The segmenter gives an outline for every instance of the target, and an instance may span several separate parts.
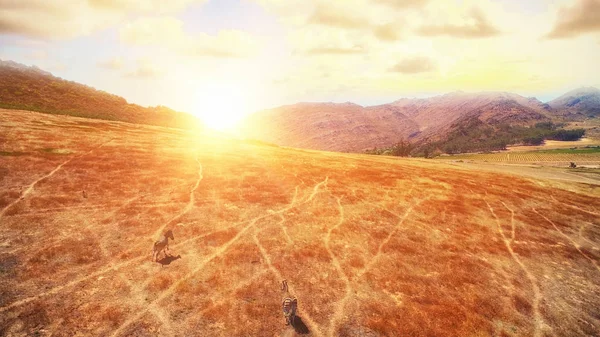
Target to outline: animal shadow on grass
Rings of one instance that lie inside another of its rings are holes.
[[[292,324],[291,324],[297,334],[307,334],[310,332],[308,328],[302,320],[300,316],[295,316],[293,321]]]
[[[181,259],[181,255],[173,256],[169,255],[165,255],[165,257],[160,260],[156,261],[159,263],[164,266],[167,265],[171,264],[172,262],[176,260]]]

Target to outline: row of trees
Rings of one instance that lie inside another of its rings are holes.
[[[485,152],[503,150],[510,145],[540,145],[547,139],[566,141],[579,140],[585,133],[585,129],[564,130],[562,125],[549,122],[538,123],[529,127],[504,124],[492,126],[483,123],[478,118],[472,118],[455,125],[453,129],[442,140],[432,141],[424,141],[417,143],[412,143],[404,139],[390,147],[370,150],[366,153],[399,156],[428,157],[435,157],[442,153],[453,154],[473,152]]]

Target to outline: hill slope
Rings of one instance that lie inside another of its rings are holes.
[[[124,98],[114,95],[74,82],[61,79],[34,66],[30,67],[14,62],[0,60],[0,107],[31,110],[48,113],[63,114],[84,117],[144,124],[187,128],[200,126],[199,120],[188,114],[175,111],[163,106],[147,108],[137,105],[128,103]]]
[[[259,139],[281,145],[312,149],[317,149],[335,151],[361,151],[366,148],[377,146],[384,146],[398,140],[403,136],[418,132],[418,125],[403,114],[398,109],[391,106],[376,106],[367,108],[351,103],[301,103],[264,111],[255,114],[241,123],[241,132],[246,137]]]
[[[312,336],[548,336],[567,337],[596,335],[600,328],[600,215],[597,189],[573,183],[565,190],[551,187],[553,182],[463,169],[430,161],[297,150],[208,137],[188,131],[0,109],[0,252],[0,335],[189,336],[294,336],[293,328]],[[283,325],[280,280],[287,279],[293,294],[298,298],[298,316],[294,328]],[[166,228],[173,228],[175,240],[169,243],[173,256],[160,259],[162,266],[151,261],[152,244]]]
[[[472,94],[459,92],[423,99],[402,99],[389,104],[370,107],[363,107],[350,103],[341,104],[327,103],[302,103],[259,112],[249,116],[243,123],[242,134],[250,138],[256,138],[282,145],[324,150],[345,151],[362,151],[375,147],[388,146],[402,139],[408,139],[417,142],[442,140],[465,120],[477,119],[485,125],[494,126],[502,124],[523,126],[551,120],[553,116],[551,111],[538,100],[508,93],[490,93]]]
[[[547,103],[549,106],[560,115],[566,118],[577,120],[582,120],[586,118],[600,116],[600,90],[592,87],[584,87],[569,92]]]

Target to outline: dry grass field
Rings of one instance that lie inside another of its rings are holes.
[[[569,167],[570,162],[574,162],[580,166],[600,167],[600,147],[590,147],[592,148],[572,149],[558,149],[535,151],[517,151],[499,152],[479,154],[460,154],[449,156],[444,156],[437,158],[443,160],[470,160],[480,162],[486,162],[502,164],[531,164],[544,166],[565,167]]]
[[[231,140],[179,130],[0,109],[0,336],[290,336],[308,331],[309,336],[594,336],[600,335],[600,189],[590,185],[571,183],[568,189],[558,189],[545,181],[461,168],[439,162],[298,150]],[[281,310],[280,280],[287,279],[292,293],[299,299],[299,323],[286,328]],[[163,230],[171,228],[176,239],[169,245],[176,258],[151,262],[152,245]]]

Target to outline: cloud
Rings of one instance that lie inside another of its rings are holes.
[[[123,66],[123,62],[122,58],[118,57],[112,59],[97,63],[98,67],[106,69],[117,70],[121,69]]]
[[[140,79],[151,79],[158,78],[162,77],[163,73],[156,65],[149,61],[145,59],[140,59],[135,70],[124,74],[125,77]]]
[[[401,29],[398,25],[393,23],[381,25],[374,27],[374,34],[379,40],[386,41],[395,41],[400,39],[401,33],[400,35]]]
[[[171,17],[145,17],[126,24],[120,31],[120,37],[121,41],[132,45],[145,45],[160,44],[174,41],[173,39],[179,40],[185,36],[183,29],[183,22]]]
[[[489,22],[481,10],[474,8],[467,19],[467,23],[459,24],[427,25],[421,27],[416,31],[423,36],[444,36],[442,35],[461,38],[486,38],[495,36],[502,33]]]
[[[559,18],[551,32],[546,36],[551,39],[570,38],[589,33],[600,32],[600,0],[578,0],[576,4],[570,8],[561,8],[558,13]]]
[[[142,1],[124,0],[0,0],[0,34],[14,34],[47,39],[62,39],[88,35],[96,31],[104,29],[122,22],[130,14],[157,13],[161,14],[174,13],[185,8],[189,4],[194,2],[203,3],[207,0],[148,0]]]
[[[175,13],[184,9],[189,5],[193,3],[204,3],[209,0],[171,0],[167,1],[163,0],[146,0],[142,1],[138,0],[87,0],[91,7],[116,11],[121,11],[139,13],[166,14]]]
[[[334,6],[330,4],[328,5],[318,5],[312,14],[308,19],[306,23],[326,26],[334,28],[349,30],[361,30],[373,35],[380,40],[389,42],[398,40],[400,37],[401,26],[394,22],[383,24],[375,24],[368,19],[367,16],[359,16],[354,13],[362,11],[349,11],[347,6]],[[397,6],[405,2],[407,6],[410,1],[377,0],[376,2],[388,3]],[[422,1],[413,1],[416,2],[424,2]]]
[[[305,54],[312,55],[327,55],[325,54],[334,55],[342,55],[361,54],[366,53],[365,49],[359,46],[353,47],[315,47],[310,49],[305,52]]]
[[[406,74],[414,74],[433,71],[437,69],[436,64],[430,59],[426,57],[414,57],[408,58],[402,60],[390,69],[391,71]]]
[[[429,1],[430,0],[372,0],[372,2],[389,6],[398,9],[420,8],[425,6]]]
[[[312,25],[305,25],[290,32],[287,36],[294,55],[325,56],[329,55],[348,56],[370,53],[373,49],[371,43],[372,37],[362,31],[339,29],[323,29],[323,27]]]
[[[403,9],[418,8],[430,0],[320,0],[310,1],[288,0],[253,0],[276,15],[280,22],[289,26],[292,30],[299,29],[304,29],[309,26],[318,27],[322,30],[335,30],[360,33],[374,37],[383,42],[396,42],[400,37],[402,29],[407,23],[404,19],[400,22],[397,9]]]
[[[120,32],[121,41],[131,45],[140,45],[166,47],[179,53],[196,57],[200,56],[215,57],[238,58],[250,56],[256,52],[258,48],[258,43],[252,35],[243,31],[235,30],[221,30],[215,35],[210,35],[202,33],[192,35],[185,32],[183,28],[183,21],[169,17],[155,17],[153,18],[141,18],[124,26]]]
[[[369,28],[371,23],[363,17],[358,16],[354,13],[345,9],[346,7],[338,6],[340,7],[335,7],[327,5],[318,5],[308,21],[309,23],[348,29],[356,29]]]

